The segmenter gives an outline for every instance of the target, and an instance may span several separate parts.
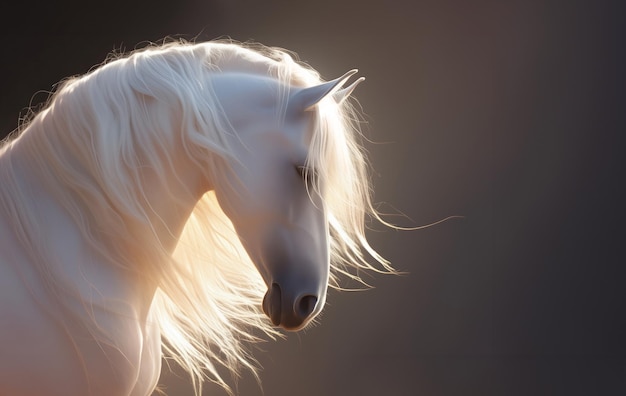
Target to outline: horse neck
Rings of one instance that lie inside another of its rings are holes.
[[[74,201],[65,207],[69,211],[80,209],[89,212],[75,216],[87,218],[91,228],[100,230],[101,246],[116,246],[117,250],[133,250],[127,252],[121,251],[119,255],[136,256],[139,262],[155,257],[154,252],[150,251],[154,246],[160,246],[163,253],[171,255],[175,248],[183,228],[195,205],[208,188],[196,166],[186,158],[182,145],[172,141],[169,165],[157,170],[151,167],[139,168],[131,195],[137,198],[136,206],[141,208],[140,216],[128,216],[123,209],[112,200],[107,198],[108,193],[102,185],[95,182],[90,196],[71,190],[77,186],[67,186],[74,181],[68,179],[68,175],[55,174],[60,168],[58,164],[52,165],[46,161],[54,157],[57,162],[61,159],[67,163],[63,165],[71,168],[72,173],[90,180],[89,171],[77,158],[81,156],[75,152],[81,148],[71,148],[57,142],[62,140],[63,130],[59,130],[50,119],[41,118],[37,120],[15,141],[11,160],[22,183],[38,185],[56,199]],[[147,154],[137,152],[138,163],[149,163],[142,156]],[[45,150],[56,150],[55,156],[48,154]],[[54,141],[58,144],[46,144],[45,141]]]
[[[140,225],[137,232],[152,233],[157,236],[161,244],[168,254],[172,254],[185,225],[195,206],[203,194],[207,190],[200,181],[200,178],[192,168],[186,166],[180,161],[175,165],[178,169],[167,170],[165,175],[156,175],[154,171],[149,169],[145,170],[142,178],[146,182],[141,186],[137,186],[143,190],[143,203],[148,222]],[[145,228],[152,227],[151,231]],[[184,179],[179,175],[185,175]]]

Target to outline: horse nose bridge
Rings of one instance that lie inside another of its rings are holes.
[[[314,306],[321,297],[325,290],[326,286],[325,282],[316,279],[314,280],[308,279],[304,280],[300,279],[284,279],[278,282],[278,283],[283,291],[283,299],[284,307],[295,313],[303,312],[307,312],[307,317],[313,309],[304,309],[312,304],[314,309]]]

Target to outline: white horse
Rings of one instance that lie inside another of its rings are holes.
[[[238,375],[240,368],[256,369],[257,364],[244,347],[265,334],[273,337],[279,334],[273,325],[289,330],[303,329],[323,308],[328,284],[338,286],[336,275],[344,274],[359,280],[356,269],[394,272],[390,265],[371,248],[364,235],[365,217],[379,218],[371,203],[366,160],[360,143],[357,113],[346,99],[362,78],[343,88],[354,70],[333,81],[323,82],[318,73],[283,50],[224,41],[193,44],[184,42],[155,45],[109,61],[85,75],[64,81],[45,107],[0,146],[0,395],[150,395],[157,385],[163,351],[190,373],[197,395],[206,379],[230,389],[218,371],[221,366]]]

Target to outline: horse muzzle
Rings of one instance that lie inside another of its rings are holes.
[[[290,293],[282,288],[278,283],[273,282],[264,297],[262,306],[265,313],[270,319],[275,326],[279,326],[290,331],[296,331],[302,329],[320,311],[316,309],[320,299],[316,293]]]

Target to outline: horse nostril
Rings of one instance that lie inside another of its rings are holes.
[[[313,295],[304,295],[296,301],[295,307],[295,311],[298,316],[303,319],[307,318],[311,315],[315,308],[317,301],[317,297]]]
[[[282,293],[280,287],[277,283],[272,283],[270,288],[264,297],[262,306],[265,313],[270,319],[275,326],[279,325],[281,321],[281,307]]]

